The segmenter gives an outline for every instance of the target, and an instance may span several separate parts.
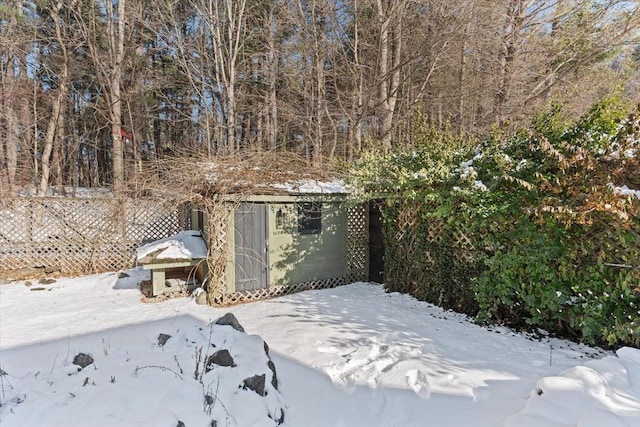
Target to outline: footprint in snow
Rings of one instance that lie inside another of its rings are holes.
[[[417,369],[410,369],[406,375],[407,379],[407,383],[413,390],[418,396],[425,400],[430,398],[431,393],[431,389],[428,381],[427,374],[421,370]]]

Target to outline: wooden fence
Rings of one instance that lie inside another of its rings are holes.
[[[0,276],[18,279],[57,271],[63,275],[89,274],[131,268],[135,262],[135,249],[142,244],[169,236],[190,227],[190,217],[187,213],[188,206],[170,200],[89,198],[18,198],[0,201]],[[331,287],[346,283],[368,280],[368,211],[362,206],[348,208],[347,276],[338,280],[323,281],[269,289],[259,294],[246,293],[234,295],[214,295],[213,300],[217,302],[224,300],[228,303],[261,299],[299,290]],[[209,239],[212,256],[209,265],[210,282],[216,288],[224,288],[226,261],[226,226],[230,205],[222,203],[209,215],[215,226],[215,239]]]
[[[188,219],[184,206],[172,200],[72,198],[14,198],[0,203],[0,272],[15,273],[25,269],[42,269],[47,272],[58,271],[65,275],[86,274],[123,269],[132,267],[135,259],[135,249],[143,243],[163,238],[185,229]]]

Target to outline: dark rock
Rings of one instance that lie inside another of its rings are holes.
[[[126,278],[130,277],[129,274],[128,274],[124,272],[119,272],[117,276],[117,278]]]
[[[278,383],[275,366],[272,360],[269,360],[267,364],[268,368],[272,371],[272,378],[271,383],[274,388],[274,389],[278,390]]]
[[[40,279],[38,283],[41,284],[47,285],[51,284],[56,283],[56,280],[52,278],[42,278],[44,279]]]
[[[28,287],[32,286],[32,282],[30,281],[26,281],[25,280],[24,285]]]
[[[34,288],[30,288],[31,291],[41,291],[46,290],[45,288],[41,287],[36,287]]]
[[[208,395],[205,395],[205,401],[207,405],[212,405],[214,402],[214,398],[210,395],[206,394]]]
[[[89,355],[82,353],[80,353],[74,357],[73,362],[74,365],[77,365],[83,368],[94,363],[94,359]]]
[[[263,345],[265,353],[269,358],[269,347],[267,343],[265,342],[267,341],[263,341]]]
[[[185,427],[185,423],[179,420],[177,426],[175,427]]]
[[[255,392],[261,396],[266,396],[265,387],[266,374],[256,375],[252,377],[244,379],[243,384],[243,389],[249,389]]]
[[[215,365],[226,367],[234,367],[236,366],[233,358],[230,354],[228,350],[224,349],[218,351],[207,358],[206,363],[205,369],[205,373],[207,373],[213,369]]]
[[[227,325],[232,327],[238,331],[243,332],[245,332],[244,328],[242,327],[235,316],[231,313],[226,313],[225,315],[215,321],[215,324],[220,325]]]
[[[163,334],[165,333],[160,333],[158,336],[157,341],[158,339],[158,345],[161,347],[165,345],[167,341],[171,338],[171,335]]]

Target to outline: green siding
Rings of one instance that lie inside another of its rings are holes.
[[[297,204],[290,198],[276,203],[267,203],[267,220],[269,248],[269,287],[289,285],[311,281],[347,277],[347,217],[346,210],[338,201],[322,202],[322,231],[318,234],[302,234],[298,232]],[[227,264],[222,292],[232,293],[236,292],[235,279],[235,261],[234,212],[229,212],[226,237],[227,257]],[[195,208],[192,218],[194,229],[199,225],[206,231],[208,224],[208,217],[204,217],[205,224],[198,224]],[[286,219],[276,224],[279,210],[286,213]],[[300,202],[310,200],[301,198]]]
[[[346,241],[347,229],[346,210],[335,203],[322,203],[322,228],[319,234],[302,234],[298,233],[297,205],[292,203],[281,204],[270,204],[268,210],[268,223],[270,278],[270,286],[279,286],[340,277],[345,277],[347,268],[346,251]]]

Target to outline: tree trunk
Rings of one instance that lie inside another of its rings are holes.
[[[499,124],[503,124],[507,114],[505,108],[509,95],[510,87],[513,76],[514,63],[516,59],[517,45],[525,16],[526,12],[525,0],[511,0],[509,3],[502,29],[501,36],[501,48],[499,54],[498,83],[494,103],[495,122]]]
[[[58,91],[48,123],[45,135],[44,146],[41,162],[41,176],[37,194],[41,197],[46,195],[49,184],[51,165],[50,158],[53,151],[56,140],[56,135],[61,134],[61,128],[64,122],[64,118],[62,117],[63,105],[67,98],[68,94],[69,75],[68,74],[68,56],[66,46],[66,34],[63,33],[65,26],[60,20],[59,13],[63,6],[60,0],[50,11],[51,17],[54,23],[56,34],[56,39],[62,54],[62,60],[61,69],[58,75]],[[71,3],[70,7],[75,6]]]
[[[360,44],[360,19],[358,9],[358,0],[353,0],[354,14],[353,53],[354,81],[355,94],[352,99],[351,109],[349,123],[349,128],[346,159],[350,161],[354,160],[356,153],[360,152],[362,148],[362,119],[364,115],[364,86],[363,65],[361,61]]]
[[[6,58],[6,69],[0,69],[0,77],[2,77],[2,89],[1,113],[4,117],[4,140],[0,147],[3,152],[0,156],[0,168],[0,189],[4,190],[5,185],[9,194],[13,195],[16,191],[16,183],[18,159],[18,147],[20,143],[19,132],[19,123],[17,115],[19,80],[21,68],[15,46],[19,43],[18,28],[18,18],[22,16],[23,0],[15,0],[7,2],[9,15],[4,33],[8,41],[7,46],[0,49],[0,58]],[[0,132],[3,125],[0,121]]]
[[[466,89],[467,50],[468,44],[468,38],[470,31],[471,22],[468,22],[465,26],[462,42],[460,46],[460,54],[458,78],[458,117],[457,128],[459,133],[466,129],[465,110],[466,105],[465,100],[467,94]]]
[[[107,4],[108,24],[108,34],[109,42],[108,47],[112,61],[109,85],[110,112],[112,147],[113,177],[113,190],[116,197],[121,197],[124,189],[123,140],[121,133],[122,109],[121,90],[123,61],[124,57],[125,10],[126,0],[118,0],[117,5],[117,17],[113,13],[113,8],[111,4]]]
[[[276,88],[277,86],[277,64],[276,41],[277,28],[278,22],[275,13],[275,7],[273,6],[269,13],[269,18],[267,22],[268,28],[267,76],[268,90],[266,99],[267,105],[267,148],[271,151],[275,151],[277,147],[278,117],[278,109]]]
[[[402,46],[402,21],[405,4],[404,0],[390,0],[385,7],[382,0],[376,0],[379,29],[380,27],[378,66],[379,90],[379,100],[381,108],[380,127],[380,136],[383,147],[387,150],[391,149],[393,133],[394,117],[400,81]]]

